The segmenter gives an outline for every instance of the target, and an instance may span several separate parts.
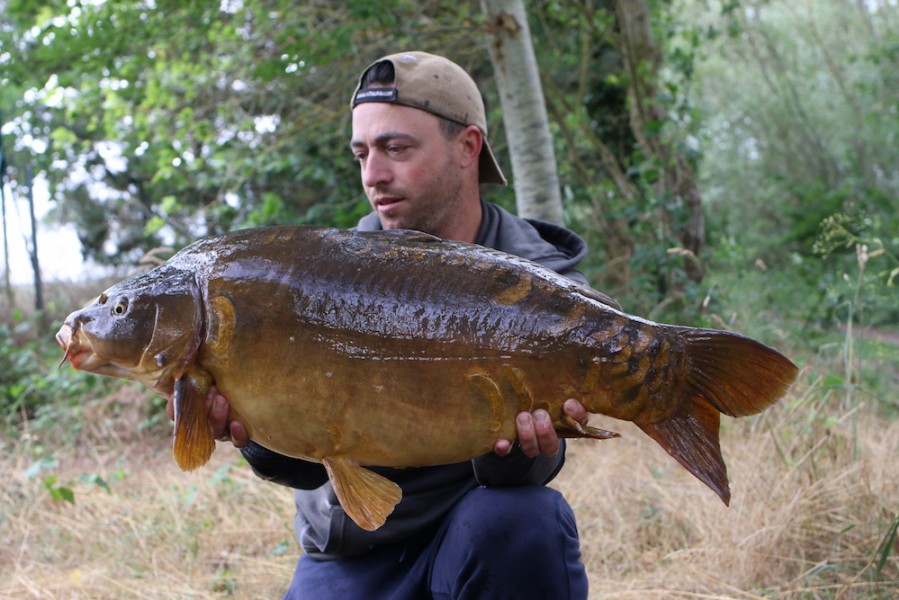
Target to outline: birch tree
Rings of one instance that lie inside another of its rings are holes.
[[[538,68],[522,0],[482,0],[481,4],[487,21],[488,45],[503,113],[503,120],[509,145],[517,210],[519,215],[562,224],[563,214],[555,156]]]

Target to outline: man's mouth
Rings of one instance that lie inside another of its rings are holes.
[[[375,204],[377,208],[385,207],[389,207],[401,202],[404,198],[397,196],[380,196],[375,199]]]

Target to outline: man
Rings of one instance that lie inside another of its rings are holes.
[[[545,486],[564,463],[564,449],[545,410],[517,415],[518,442],[498,441],[494,453],[463,463],[414,469],[373,469],[400,484],[404,497],[384,526],[373,532],[363,531],[345,515],[321,465],[280,456],[249,441],[241,423],[229,420],[227,401],[215,392],[209,396],[209,420],[217,439],[232,439],[260,477],[296,488],[296,534],[304,552],[285,598],[518,598],[586,598],[588,589],[572,510],[559,493]],[[468,73],[447,59],[418,51],[387,56],[365,69],[352,99],[352,152],[359,163],[363,187],[374,210],[357,224],[361,231],[402,228],[419,230],[446,239],[477,243],[535,260],[582,283],[586,280],[574,269],[586,253],[586,244],[572,232],[554,225],[518,218],[480,199],[479,183],[506,183],[486,139],[486,116],[480,92]],[[585,424],[587,411],[573,398],[564,404],[566,414]]]

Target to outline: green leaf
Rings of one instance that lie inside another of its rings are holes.
[[[161,228],[165,226],[165,220],[158,215],[154,215],[147,223],[144,229],[144,235],[148,237],[153,235],[158,232]]]
[[[103,489],[108,493],[111,493],[112,490],[108,484],[103,478],[96,474],[86,475],[88,474],[83,474],[79,477],[79,481],[83,483],[94,484]]]
[[[290,541],[283,541],[277,545],[270,553],[273,556],[281,556],[288,552],[291,546]]]
[[[899,530],[899,512],[897,514],[888,528],[880,547],[879,552],[880,555],[877,564],[876,569],[879,574],[882,571],[888,560],[897,538],[897,530]]]
[[[48,470],[57,468],[59,465],[59,461],[53,458],[41,458],[41,459],[32,464],[25,472],[26,479],[33,479],[39,475],[42,470]]]
[[[53,499],[57,501],[65,501],[74,504],[74,493],[71,488],[64,486],[57,486],[58,479],[59,479],[57,475],[51,475],[43,479],[42,484],[48,491]]]

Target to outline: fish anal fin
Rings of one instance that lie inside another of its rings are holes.
[[[560,437],[569,438],[585,438],[601,440],[621,437],[618,433],[589,426],[581,423],[569,416],[563,414],[559,420],[554,422],[554,427]]]
[[[352,520],[364,530],[373,531],[381,527],[402,497],[401,488],[394,482],[370,470],[353,463],[348,459],[340,457],[330,457],[322,460],[340,504]]]
[[[173,455],[178,466],[183,470],[189,471],[197,469],[208,462],[215,448],[215,441],[207,417],[205,402],[211,383],[188,372],[175,383],[173,399],[175,418],[175,426],[173,446]]]
[[[717,409],[703,399],[698,399],[688,404],[690,410],[682,410],[669,418],[653,423],[636,423],[640,428],[653,439],[684,467],[718,494],[726,506],[730,502],[730,492],[726,468],[720,449],[719,437],[720,415]]]

